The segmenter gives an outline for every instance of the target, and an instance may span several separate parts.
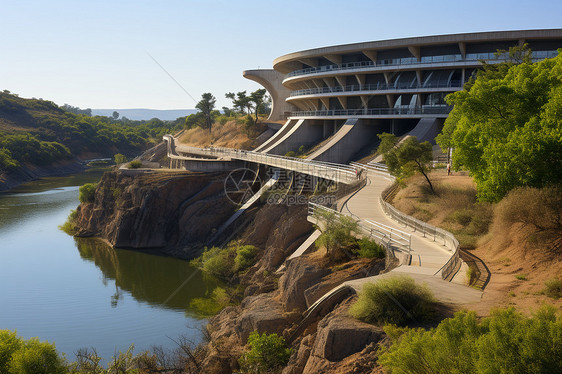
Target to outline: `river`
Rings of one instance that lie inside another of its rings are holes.
[[[78,204],[78,186],[98,180],[103,171],[91,170],[84,173],[63,177],[47,178],[32,182],[0,195],[0,329],[17,330],[18,335],[28,338],[34,337],[51,342],[73,362],[77,348],[94,347],[106,363],[118,350],[125,351],[134,342],[136,353],[158,346],[176,348],[175,341],[181,334],[196,344],[201,341],[200,329],[207,322],[188,307],[193,298],[208,295],[217,285],[216,281],[207,277],[184,261],[137,251],[114,249],[97,239],[76,239],[57,229]]]

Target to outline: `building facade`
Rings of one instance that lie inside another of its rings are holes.
[[[534,61],[556,56],[558,48],[562,48],[562,29],[536,30],[486,32],[406,38],[332,46],[291,53],[277,58],[273,63],[273,69],[244,71],[244,76],[261,84],[268,90],[274,101],[270,121],[287,120],[285,125],[294,128],[298,122],[300,131],[293,131],[294,136],[300,135],[295,144],[307,144],[320,141],[334,135],[349,121],[371,129],[370,133],[391,132],[401,135],[423,124],[434,129],[426,135],[431,138],[439,128],[451,109],[444,100],[447,94],[460,90],[481,65],[483,61],[492,64],[504,61],[508,54],[499,55],[495,52],[526,43],[532,51]],[[282,152],[294,146],[280,148]],[[312,132],[310,126],[318,128]]]

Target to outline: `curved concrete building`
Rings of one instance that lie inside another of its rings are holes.
[[[273,63],[274,70],[253,70],[244,72],[245,77],[256,81],[264,86],[272,96],[274,105],[270,120],[287,120],[286,126],[258,150],[280,154],[303,146],[307,147],[331,137],[356,139],[350,141],[360,148],[373,141],[374,135],[384,131],[401,135],[416,128],[416,135],[425,139],[433,139],[451,109],[444,100],[445,95],[461,89],[465,83],[481,65],[481,61],[496,63],[507,56],[496,56],[496,51],[527,43],[536,60],[557,56],[557,48],[562,48],[562,29],[536,30],[487,32],[418,37],[366,42],[326,47],[291,53],[277,58]],[[345,134],[337,134],[341,130],[345,128]]]

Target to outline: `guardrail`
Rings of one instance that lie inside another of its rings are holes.
[[[414,232],[418,231],[425,237],[431,238],[435,241],[442,241],[444,246],[448,247],[452,253],[451,258],[436,273],[436,274],[440,272],[443,279],[448,280],[453,276],[461,262],[460,255],[460,250],[459,243],[452,233],[429,224],[401,212],[384,200],[393,192],[397,185],[393,184],[385,189],[381,194],[380,201],[382,207],[386,214],[406,227],[412,228]]]
[[[175,155],[177,151],[185,153],[189,153],[214,157],[224,157],[258,163],[315,176],[326,179],[346,184],[353,184],[357,182],[358,177],[354,168],[348,165],[339,164],[302,159],[243,150],[218,147],[212,147],[200,148],[187,146],[175,147],[169,146],[168,150],[169,154]],[[169,141],[169,137],[164,137],[164,139]]]
[[[363,220],[359,219],[357,223],[361,234],[366,235],[385,247],[385,248],[393,253],[391,255],[395,257],[393,250],[397,249],[409,254],[411,250],[411,235],[407,233],[370,220]],[[313,203],[309,203],[308,215],[317,217],[324,213],[333,214],[338,217],[344,216],[344,214],[332,209]]]
[[[462,89],[461,80],[454,80],[456,81],[444,82],[427,82],[423,84],[411,83],[412,82],[402,83],[399,82],[395,83],[383,83],[359,85],[336,86],[296,90],[290,93],[289,97],[308,95],[332,93],[367,91],[399,90],[404,89],[444,88],[455,88]]]
[[[467,53],[464,59],[460,54],[433,56],[423,56],[419,61],[414,57],[408,57],[402,58],[377,60],[377,62],[369,61],[364,61],[327,65],[297,70],[291,72],[287,74],[287,78],[297,76],[307,75],[326,72],[342,70],[359,69],[367,69],[375,67],[387,67],[409,65],[436,64],[447,64],[463,62],[476,64],[485,61],[488,63],[499,63],[509,59],[508,54],[499,55],[495,52],[487,53]],[[545,58],[554,57],[557,55],[557,51],[534,51],[532,61],[539,61]]]
[[[452,106],[444,105],[440,106],[429,106],[417,107],[395,108],[381,108],[359,109],[343,109],[327,110],[305,111],[299,111],[291,112],[291,117],[307,117],[312,116],[316,117],[321,116],[372,116],[395,115],[422,115],[447,114],[452,110]]]

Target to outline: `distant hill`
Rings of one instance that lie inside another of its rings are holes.
[[[120,118],[125,117],[131,120],[149,120],[153,118],[157,118],[164,121],[173,120],[198,112],[196,109],[179,109],[165,110],[149,109],[139,108],[137,109],[92,109],[92,115],[96,116],[97,115],[111,117],[114,111],[118,111]]]

